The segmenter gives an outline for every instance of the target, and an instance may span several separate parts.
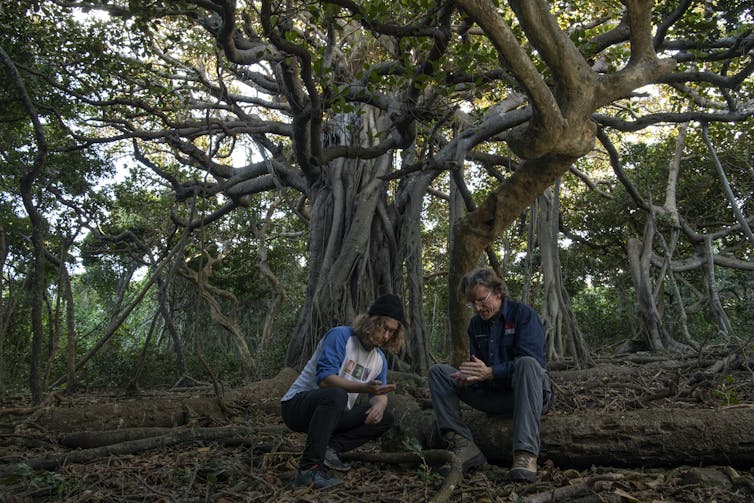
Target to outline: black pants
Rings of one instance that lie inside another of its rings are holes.
[[[320,388],[315,390],[300,393],[281,404],[282,417],[285,423],[292,431],[308,433],[304,451],[299,465],[301,469],[308,469],[315,465],[322,465],[328,445],[340,452],[346,452],[380,436],[392,426],[394,418],[390,410],[385,410],[381,422],[377,424],[365,424],[366,412],[370,405],[357,403],[351,410],[347,409],[347,392],[340,388]]]

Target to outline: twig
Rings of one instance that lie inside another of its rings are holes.
[[[24,463],[33,469],[54,469],[64,463],[72,463],[89,462],[94,459],[107,457],[113,455],[131,454],[188,442],[199,441],[231,441],[235,443],[240,443],[250,442],[255,432],[253,428],[233,426],[235,427],[204,428],[196,430],[186,429],[167,435],[124,442],[106,446],[69,452],[58,455],[46,456],[25,460]],[[11,472],[15,467],[0,467],[0,475]]]
[[[591,477],[582,483],[570,486],[559,487],[551,490],[538,493],[529,496],[522,501],[525,503],[556,503],[560,501],[567,501],[577,496],[593,490],[593,486],[598,482],[603,481],[616,481],[625,479],[624,474],[615,473],[610,474],[602,474]]]

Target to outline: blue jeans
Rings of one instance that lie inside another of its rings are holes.
[[[347,410],[347,392],[340,388],[320,388],[313,390],[299,393],[291,399],[281,403],[282,418],[287,426],[293,431],[307,433],[306,443],[299,465],[301,469],[308,469],[315,465],[322,466],[327,447],[331,445],[337,452],[344,452],[354,449],[371,440],[379,437],[391,427],[395,419],[390,411],[386,409],[379,424],[365,424],[366,412],[370,406],[358,403],[351,409]]]
[[[438,429],[441,433],[452,431],[468,439],[473,440],[472,432],[462,420],[459,399],[473,408],[488,413],[513,416],[513,437],[512,442],[514,451],[522,450],[538,455],[540,451],[540,416],[547,411],[551,402],[546,394],[552,392],[549,376],[533,357],[521,357],[516,360],[510,388],[487,382],[469,386],[458,386],[456,380],[449,376],[458,370],[447,364],[436,364],[430,368],[428,381]]]

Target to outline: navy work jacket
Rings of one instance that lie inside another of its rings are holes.
[[[477,314],[469,321],[468,334],[470,342],[470,354],[480,359],[493,369],[493,382],[495,386],[510,387],[515,359],[522,356],[529,356],[535,358],[546,371],[545,342],[545,337],[543,325],[537,314],[530,306],[504,297],[501,312],[489,320],[484,320]]]

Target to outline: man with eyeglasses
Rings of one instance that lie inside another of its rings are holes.
[[[330,329],[319,342],[313,354],[298,377],[280,401],[283,421],[293,431],[307,433],[307,438],[293,485],[323,489],[339,484],[343,480],[332,475],[326,468],[343,472],[348,471],[351,467],[340,459],[340,455],[380,436],[392,426],[395,418],[387,408],[388,403],[387,394],[395,389],[395,384],[387,384],[387,361],[383,350],[396,352],[403,346],[405,320],[402,300],[397,295],[387,294],[379,297],[368,308],[367,312],[356,317],[352,326],[340,326]],[[357,401],[363,394],[368,401]]]
[[[552,387],[546,368],[544,328],[536,312],[529,306],[506,297],[501,279],[490,269],[478,269],[464,276],[459,285],[458,294],[467,300],[476,313],[469,322],[470,359],[456,368],[446,364],[434,364],[429,371],[429,386],[438,429],[449,448],[459,457],[465,472],[487,463],[485,456],[474,442],[471,430],[462,420],[459,405],[462,400],[475,409],[490,413],[513,415],[513,464],[509,476],[512,481],[535,481],[537,474],[537,459],[540,451],[539,418],[552,406]]]

